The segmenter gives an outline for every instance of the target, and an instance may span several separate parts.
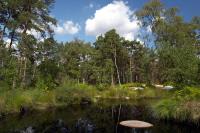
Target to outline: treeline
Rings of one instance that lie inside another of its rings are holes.
[[[76,39],[74,41],[63,43],[59,43],[54,40],[51,25],[56,25],[56,20],[49,15],[52,6],[54,2],[53,0],[1,0],[0,5],[0,85],[9,88],[45,87],[54,88],[67,80],[72,80],[77,83],[100,84],[119,84],[131,82],[159,83],[172,82],[184,84],[200,84],[200,55],[199,51],[200,37],[200,17],[195,17],[189,22],[185,22],[183,18],[179,16],[177,8],[165,8],[163,4],[158,0],[153,0],[148,3],[141,9],[137,11],[137,16],[140,21],[141,28],[145,30],[151,29],[150,36],[141,35],[143,42],[126,40],[118,35],[114,29],[109,31],[103,35],[99,36],[93,44]],[[40,39],[30,33],[34,31],[40,35]]]

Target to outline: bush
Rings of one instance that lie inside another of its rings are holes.
[[[175,92],[175,98],[178,100],[188,100],[186,101],[191,100],[195,100],[200,99],[200,88],[194,87],[185,87],[184,89],[178,90]]]
[[[109,89],[110,85],[106,84],[99,84],[97,85],[96,86],[97,90],[101,91],[105,91],[105,90]]]
[[[4,104],[5,108],[5,111],[19,111],[21,107],[32,107],[33,105],[33,100],[31,96],[31,93],[27,91],[22,91],[20,88],[19,90],[15,90],[9,91],[4,94],[4,98],[5,104],[4,102],[5,106]]]
[[[104,98],[124,98],[128,97],[132,99],[135,99],[137,95],[137,92],[133,90],[126,88],[124,88],[119,86],[117,87],[112,88],[114,87],[112,87],[101,93],[104,93],[102,94]]]
[[[97,89],[93,86],[85,84],[76,84],[66,83],[60,87],[55,91],[56,95],[56,99],[58,103],[67,104],[75,104],[80,103],[81,99],[85,98],[92,99],[96,96],[94,95],[98,95],[98,93]]]
[[[160,101],[153,106],[153,108],[154,116],[159,119],[169,119],[173,118],[173,114],[174,114],[178,105],[178,102],[176,100],[168,99],[164,99]]]
[[[56,86],[54,82],[50,76],[48,76],[44,79],[42,78],[38,78],[35,86],[37,90],[38,89],[51,90],[56,88]]]
[[[54,105],[56,104],[56,100],[55,100],[56,98],[54,90],[47,90],[35,89],[31,91],[32,97],[35,104],[37,104],[50,105],[48,106]]]
[[[124,84],[120,87],[124,88],[137,87],[146,87],[146,85],[142,83],[134,82],[136,83],[130,83]]]
[[[156,97],[156,91],[158,91],[154,88],[150,88],[148,87],[143,90],[138,90],[141,91],[139,96],[138,94],[138,97],[153,98]]]
[[[200,119],[200,105],[199,101],[200,97],[200,89],[196,87],[186,87],[180,90],[177,90],[169,97],[160,101],[153,105],[152,104],[152,109],[156,118],[163,119],[172,119],[180,121],[186,121],[198,123]]]

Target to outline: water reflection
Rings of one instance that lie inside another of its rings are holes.
[[[155,120],[151,117],[151,113],[146,107],[145,103],[137,103],[133,102],[127,103],[127,101],[124,103],[115,102],[111,101],[111,102],[106,101],[106,102],[96,104],[86,105],[82,106],[78,105],[69,106],[64,108],[50,109],[46,111],[36,112],[37,111],[26,113],[20,117],[17,114],[9,116],[0,121],[0,133],[133,133],[135,130],[129,128],[118,125],[119,121],[130,119],[136,119],[149,122],[155,125],[153,128],[146,130],[141,130],[136,129],[135,133],[198,133],[200,128],[194,127],[190,127],[185,125],[181,125],[174,123],[162,121],[162,122]]]

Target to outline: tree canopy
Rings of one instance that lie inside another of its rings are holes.
[[[98,36],[96,40],[93,44],[78,39],[68,42],[58,42],[54,40],[53,31],[50,26],[56,24],[56,20],[50,16],[50,12],[55,0],[1,0],[0,5],[0,83],[4,83],[11,88],[24,88],[36,86],[42,82],[49,88],[53,88],[63,82],[65,79],[72,80],[78,83],[99,84],[120,84],[132,82],[160,83],[173,82],[183,84],[199,84],[200,76],[200,50],[200,17],[195,15],[190,22],[185,22],[182,16],[178,16],[178,9],[174,7],[170,8],[166,8],[164,4],[159,0],[152,0],[137,11],[137,19],[141,22],[140,26],[145,29],[150,27],[151,31],[151,47],[141,41],[134,40],[130,41],[120,36],[115,29],[111,29],[103,35]],[[40,35],[40,38],[36,38],[30,31],[34,31]],[[10,40],[9,43],[5,40]]]

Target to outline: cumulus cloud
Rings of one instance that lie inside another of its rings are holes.
[[[71,34],[72,35],[78,33],[80,29],[80,25],[77,23],[75,23],[71,21],[65,21],[62,25],[58,24],[58,25],[53,27],[55,33],[58,34],[62,35],[65,34]]]
[[[37,38],[37,39],[41,37],[41,34],[35,30],[33,29],[30,30],[29,31],[28,29],[27,34],[32,35],[36,38]]]
[[[129,8],[127,4],[127,2],[119,1],[113,1],[113,2],[97,10],[96,11],[93,17],[90,18],[86,20],[85,25],[85,31],[87,35],[97,36],[101,34],[103,34],[109,30],[114,29],[116,29],[117,33],[129,40],[133,40],[137,38],[137,34],[139,33],[140,27],[138,24],[139,22],[134,14],[134,11]]]

